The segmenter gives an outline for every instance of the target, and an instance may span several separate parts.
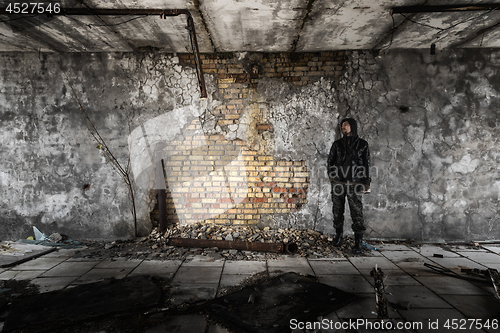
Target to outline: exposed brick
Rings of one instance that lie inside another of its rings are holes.
[[[221,135],[204,136],[199,123],[196,119],[187,129],[200,132],[195,135],[171,142],[166,149],[168,157],[165,161],[167,172],[167,179],[170,190],[168,198],[168,214],[185,222],[196,222],[203,219],[206,223],[227,224],[255,224],[267,214],[288,213],[297,209],[307,201],[307,191],[309,184],[309,174],[304,161],[277,161],[271,156],[264,155],[247,147],[245,142],[240,140],[228,141]],[[249,101],[260,80],[265,77],[279,79],[296,86],[307,85],[321,77],[341,76],[343,70],[344,52],[289,53],[263,54],[260,66],[262,70],[258,77],[251,78],[244,71],[239,61],[230,53],[202,54],[202,65],[206,74],[216,77],[218,98],[223,102],[212,111],[214,116],[218,116],[218,125],[229,125],[238,124],[243,109],[253,101]],[[180,63],[194,67],[194,58],[192,54],[178,54]],[[260,132],[272,130],[272,126],[264,122],[255,124],[255,129]],[[259,108],[259,112],[265,113],[268,106],[264,105]],[[241,152],[242,159],[235,159]]]

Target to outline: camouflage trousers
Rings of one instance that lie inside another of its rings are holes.
[[[335,229],[343,228],[344,222],[345,201],[347,196],[352,222],[352,230],[355,232],[361,232],[366,230],[364,224],[362,200],[363,185],[347,184],[332,182],[332,199],[333,203],[334,225]]]

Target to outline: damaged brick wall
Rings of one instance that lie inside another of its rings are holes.
[[[178,221],[182,224],[201,222],[223,224],[258,224],[263,215],[279,213],[285,214],[299,209],[306,201],[309,174],[307,174],[304,161],[276,161],[271,155],[260,155],[255,151],[249,149],[242,140],[237,139],[229,141],[219,134],[205,135],[193,133],[184,136],[182,141],[174,140],[164,148],[166,179],[168,185],[167,202],[167,216],[169,221]],[[195,132],[202,132],[199,120],[194,120],[188,128]]]
[[[344,51],[294,54],[286,53],[269,54],[245,53],[202,55],[204,71],[214,77],[216,88],[211,98],[220,102],[201,116],[201,123],[204,133],[217,133],[229,141],[241,140],[246,147],[255,153],[256,169],[249,172],[249,191],[269,191],[262,197],[244,199],[253,202],[242,203],[243,211],[238,207],[227,212],[217,219],[217,223],[255,223],[265,226],[280,226],[318,229],[325,232],[331,232],[332,224],[322,222],[332,214],[328,200],[329,185],[323,182],[326,175],[325,164],[325,153],[335,136],[335,125],[338,120],[335,99],[335,85],[342,73],[344,61]],[[192,55],[179,55],[182,64],[193,66],[194,60]],[[261,190],[260,184],[267,184]]]
[[[134,228],[127,188],[121,178],[105,160],[86,128],[71,91],[70,83],[119,161],[133,171],[140,234],[151,230],[150,212],[155,204],[158,155],[166,161],[170,218],[183,223],[202,221],[225,224],[258,224],[262,226],[308,228],[327,233],[333,233],[330,189],[326,169],[327,154],[333,141],[339,137],[338,121],[347,115],[358,119],[360,136],[369,141],[375,170],[372,194],[364,196],[368,236],[425,239],[500,239],[498,202],[500,198],[498,135],[499,53],[488,49],[439,52],[434,58],[423,51],[392,51],[375,55],[370,52],[347,51],[297,54],[238,53],[202,55],[209,99],[200,100],[192,55],[144,54],[3,54],[0,58],[0,114],[1,118],[0,165],[0,234],[2,238],[14,239],[30,236],[33,224],[45,233],[62,232],[74,238],[111,238],[132,236]]]

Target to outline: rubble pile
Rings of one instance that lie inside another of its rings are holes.
[[[167,230],[163,235],[155,228],[145,241],[154,243],[153,247],[155,246],[163,248],[167,254],[176,256],[180,254],[179,252],[180,248],[169,246],[167,241],[171,238],[184,238],[233,241],[294,244],[299,248],[296,254],[304,257],[323,258],[344,257],[344,251],[350,251],[353,242],[347,237],[342,247],[336,248],[331,245],[332,237],[310,229],[306,230],[299,230],[288,228],[271,229],[270,227],[260,228],[249,226],[235,226],[204,224],[199,223],[187,226],[175,226]],[[198,249],[190,249],[198,254],[217,256],[216,254],[231,260],[248,260],[277,257],[280,254],[248,251],[240,251],[233,249],[202,248]]]
[[[102,259],[120,257],[131,259],[166,260],[177,259],[181,260],[193,255],[206,256],[208,261],[220,259],[237,260],[254,260],[277,259],[281,257],[281,253],[252,251],[211,247],[182,247],[170,245],[168,241],[172,238],[185,238],[205,240],[274,243],[295,244],[297,248],[296,256],[307,257],[311,259],[330,258],[338,258],[346,255],[353,256],[351,249],[353,245],[353,238],[345,237],[342,245],[338,248],[331,245],[332,237],[313,230],[300,230],[289,228],[272,229],[268,227],[262,228],[250,226],[203,224],[202,223],[185,226],[171,226],[163,235],[156,227],[148,236],[132,240],[118,240],[111,242],[86,242],[87,249],[77,252],[76,257],[95,258]],[[362,254],[367,256],[369,252]]]

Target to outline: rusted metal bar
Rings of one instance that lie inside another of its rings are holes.
[[[182,247],[196,247],[200,248],[215,247],[223,249],[230,249],[265,252],[286,253],[294,254],[299,249],[295,243],[290,243],[286,244],[282,243],[274,243],[252,242],[237,241],[215,240],[185,238],[184,238],[170,238],[168,244],[170,245]]]
[[[158,197],[159,219],[159,231],[160,233],[164,233],[167,229],[166,206],[166,190],[164,189],[159,189],[158,192]],[[164,161],[165,160],[161,159],[161,163],[163,179],[164,183],[166,180],[166,173],[165,168]]]
[[[159,219],[159,230],[160,234],[165,232],[167,228],[166,213],[166,193],[165,189],[158,189],[158,199]]]
[[[469,269],[462,268],[460,272],[464,272],[469,275],[480,277],[492,282],[494,290],[495,290],[495,297],[500,300],[500,275],[496,269],[489,268],[484,270],[478,269],[477,268]]]
[[[376,266],[372,269],[371,274],[374,278],[375,285],[375,289],[377,317],[379,319],[389,319],[387,301],[385,294],[385,287],[383,282],[385,275],[380,268]]]
[[[207,98],[207,92],[204,78],[204,74],[201,61],[197,40],[194,23],[192,16],[188,15],[187,22],[188,26],[187,29],[189,30],[192,46],[193,51],[195,58],[196,67],[197,73],[200,89],[201,94],[201,98]]]
[[[447,5],[425,6],[407,6],[393,7],[390,12],[394,14],[407,13],[424,13],[447,12],[470,11],[481,11],[496,10],[500,9],[500,4],[496,3],[497,4],[477,4],[473,5],[469,4],[461,5]]]
[[[489,275],[493,284],[494,289],[496,294],[496,298],[500,300],[500,275],[496,269],[488,268]]]
[[[467,274],[468,275],[474,276],[478,276],[484,278],[489,279],[489,271],[486,269],[482,270],[477,268],[468,269],[470,268],[461,268],[461,270],[460,271]]]
[[[478,276],[481,270],[475,269],[463,268],[462,267],[460,271],[467,274],[468,276],[461,275],[452,270],[439,265],[439,266],[428,263],[424,263],[424,266],[433,270],[441,274],[454,277],[473,282],[485,282],[484,277],[485,279],[484,272],[482,278],[483,279],[480,279],[473,276]],[[486,272],[485,270],[482,271]]]

